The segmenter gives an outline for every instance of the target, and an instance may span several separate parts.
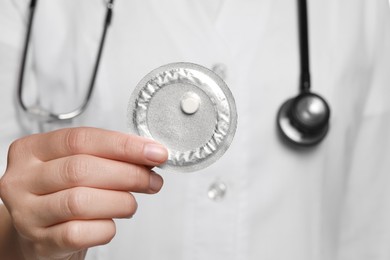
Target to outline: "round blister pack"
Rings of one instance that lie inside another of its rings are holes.
[[[225,82],[212,71],[199,65],[188,63],[173,63],[158,68],[149,73],[140,81],[130,98],[128,109],[128,125],[132,133],[155,140],[167,147],[169,154],[168,161],[159,167],[177,172],[189,172],[199,170],[208,166],[221,157],[231,144],[237,125],[237,114],[234,99]]]

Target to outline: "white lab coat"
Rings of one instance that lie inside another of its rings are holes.
[[[219,161],[201,172],[181,174],[160,171],[166,184],[158,195],[136,195],[140,207],[132,220],[117,220],[117,235],[109,245],[90,250],[88,259],[174,259],[313,260],[390,260],[390,101],[390,12],[387,0],[345,0],[309,1],[310,56],[313,91],[322,95],[330,102],[332,111],[330,132],[322,144],[312,149],[292,149],[281,142],[277,136],[275,116],[281,103],[298,93],[299,63],[296,1],[284,0],[165,0],[117,1],[92,101],[86,113],[71,124],[102,127],[127,132],[126,117],[127,103],[133,88],[144,75],[160,65],[180,61],[194,62],[209,67],[219,63],[226,67],[226,81],[235,97],[239,116],[237,132],[230,149]],[[40,0],[34,24],[25,97],[30,104],[37,102],[58,112],[70,110],[79,104],[86,91],[102,27],[104,12],[103,1],[83,0]],[[5,169],[7,147],[12,140],[25,133],[15,118],[13,98],[26,23],[27,0],[2,0],[0,4],[0,33],[1,165]],[[215,182],[227,185],[226,193],[218,202],[208,198],[208,190]]]

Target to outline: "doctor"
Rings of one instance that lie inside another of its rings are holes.
[[[70,122],[38,125],[15,112],[14,97],[25,33],[29,0],[2,0],[0,4],[0,33],[1,164],[4,174],[0,181],[0,195],[5,205],[0,205],[0,259],[84,259],[138,259],[205,259],[382,260],[390,258],[390,104],[390,12],[387,0],[309,1],[310,60],[313,91],[325,97],[332,109],[329,133],[321,143],[312,148],[297,148],[280,140],[275,121],[277,111],[285,100],[297,95],[299,78],[297,7],[295,1],[181,0],[159,1],[155,0],[119,1],[115,3],[112,25],[109,30],[91,102],[84,114]],[[151,70],[165,64],[178,61],[194,62],[213,69],[224,77],[235,97],[239,118],[237,132],[231,147],[219,161],[200,172],[176,174],[152,168],[168,159],[165,147],[152,141],[126,134],[126,110],[129,97],[140,79]],[[38,104],[55,112],[68,111],[79,105],[86,93],[104,18],[105,6],[102,1],[84,0],[40,0],[37,6],[28,58],[23,97],[28,105]],[[44,133],[30,135],[38,130]]]

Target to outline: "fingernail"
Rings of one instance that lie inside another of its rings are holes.
[[[161,188],[163,184],[163,179],[157,174],[153,172],[151,172],[150,177],[150,184],[149,182],[150,189],[154,192],[158,192]]]
[[[167,160],[168,154],[167,150],[161,145],[157,144],[149,143],[145,145],[144,150],[144,155],[146,158],[147,159],[153,162],[160,163],[161,163]]]

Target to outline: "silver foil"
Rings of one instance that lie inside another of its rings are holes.
[[[228,148],[233,139],[237,124],[237,115],[235,103],[232,94],[224,81],[212,71],[199,65],[188,63],[173,63],[158,68],[146,75],[139,83],[131,95],[128,107],[128,125],[131,133],[146,137],[157,141],[166,146],[169,152],[169,159],[161,168],[177,172],[189,172],[199,170],[208,166],[218,160]],[[181,99],[189,94],[197,95],[200,99],[199,109],[193,114],[184,113],[180,106]]]

